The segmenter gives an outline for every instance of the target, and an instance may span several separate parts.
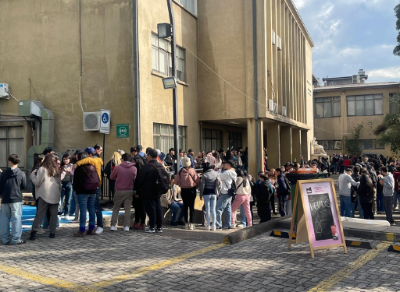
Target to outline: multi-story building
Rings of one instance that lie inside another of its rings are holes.
[[[172,92],[163,88],[161,78],[171,75],[171,47],[169,39],[158,39],[156,24],[170,22],[166,0],[60,0],[56,1],[34,0],[0,1],[0,39],[8,40],[0,44],[0,83],[8,83],[13,98],[0,100],[0,167],[6,167],[6,156],[11,153],[18,153],[23,157],[22,167],[30,167],[32,153],[41,151],[46,145],[53,145],[60,151],[103,143],[103,135],[98,132],[84,131],[84,113],[107,109],[111,111],[111,131],[105,138],[105,154],[106,160],[117,149],[126,149],[135,144],[154,147],[166,151],[173,146],[173,130]],[[173,7],[176,26],[180,148],[209,151],[234,146],[249,147],[249,165],[251,174],[262,166],[263,148],[268,148],[269,165],[273,167],[309,154],[310,141],[313,136],[312,97],[312,40],[292,0],[200,0],[173,0]],[[117,124],[125,124],[124,138],[117,138]],[[40,101],[46,110],[30,105],[29,101]]]
[[[346,77],[328,78],[323,78],[325,86],[316,86],[314,89],[314,118],[315,135],[319,144],[322,145],[328,154],[339,153],[346,154],[345,137],[352,139],[355,129],[358,125],[362,125],[360,136],[360,148],[364,154],[391,155],[390,147],[382,145],[377,142],[377,138],[373,133],[376,128],[382,123],[386,114],[397,112],[396,99],[400,91],[400,83],[393,82],[381,83],[364,83],[368,78],[364,70],[360,69],[358,74]]]

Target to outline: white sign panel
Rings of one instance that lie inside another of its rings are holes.
[[[100,129],[100,133],[109,134],[110,132],[110,111],[108,110],[101,110],[101,114]]]

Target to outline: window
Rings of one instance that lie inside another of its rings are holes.
[[[342,141],[340,140],[321,140],[317,142],[319,143],[318,144],[324,147],[324,150],[342,150]]]
[[[228,144],[229,148],[233,147],[237,148],[242,146],[242,133],[240,132],[229,132],[228,135]],[[220,149],[212,149],[217,151]]]
[[[340,103],[340,97],[329,97],[325,98],[316,98],[315,101],[315,117],[318,118],[322,118],[339,117],[341,116]]]
[[[364,140],[363,143],[363,149],[375,149],[375,140]]]
[[[183,6],[190,12],[195,15],[197,15],[197,0],[178,0],[182,5]]]
[[[360,148],[365,150],[378,149],[384,149],[385,147],[386,146],[382,144],[373,139],[368,139],[364,140],[360,140]]]
[[[204,150],[207,152],[212,150],[219,151],[222,147],[222,131],[216,130],[203,129],[203,144],[205,148]]]
[[[17,154],[20,158],[21,161],[19,165],[22,169],[25,163],[25,155],[24,132],[24,127],[0,127],[0,168],[8,168],[8,156],[12,154]]]
[[[389,94],[389,106],[390,114],[397,114],[398,112],[398,105],[399,95],[394,93],[390,93],[392,94]]]
[[[174,147],[174,137],[173,126],[171,125],[162,124],[154,123],[153,126],[153,136],[154,148],[160,150],[165,153],[168,153],[169,149]],[[186,126],[179,126],[179,143],[180,149],[186,149]]]
[[[348,116],[362,116],[383,115],[383,96],[378,94],[379,95],[374,95],[352,96],[347,96],[347,112]]]
[[[167,76],[172,76],[171,46],[170,42],[164,39],[158,37],[156,34],[152,33],[151,37],[152,49],[152,70],[158,72]],[[183,48],[176,46],[176,75],[177,79],[184,82],[185,80],[185,66],[186,52]]]

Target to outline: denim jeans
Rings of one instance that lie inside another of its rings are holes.
[[[211,195],[204,195],[204,201],[206,216],[206,226],[210,226],[211,221],[212,223],[214,225],[216,225],[216,203],[217,199],[216,195],[215,195],[209,194]],[[211,214],[211,220],[210,219],[210,212]]]
[[[287,195],[285,196],[278,195],[278,200],[279,212],[281,216],[282,217],[286,216],[286,205],[288,197]]]
[[[350,196],[346,196],[340,195],[340,215],[346,217],[351,217],[351,211],[353,207],[354,209],[353,204],[355,204],[351,202],[351,198]],[[359,209],[362,209],[360,205]]]
[[[85,230],[87,211],[89,212],[89,230],[93,230],[95,227],[95,204],[96,194],[77,194],[77,197],[80,210],[79,231],[84,232]]]
[[[338,165],[336,164],[331,164],[331,172],[337,173],[338,171]]]
[[[357,203],[357,205],[359,213],[359,218],[364,219],[364,212],[362,206],[361,208],[360,198],[358,194],[356,197]],[[356,203],[353,203],[352,209],[356,210],[355,209],[355,205]]]
[[[400,205],[400,195],[398,191],[395,191],[393,197],[393,205],[395,209],[399,203],[399,207]]]
[[[60,212],[63,214],[67,215],[71,208],[71,202],[73,195],[73,193],[72,182],[62,182],[61,200],[60,203]]]
[[[216,209],[216,227],[222,227],[222,215],[223,211],[225,213],[224,217],[225,221],[224,227],[231,227],[231,205],[232,197],[227,194],[221,194],[218,199]]]
[[[96,191],[95,201],[94,206],[95,204],[95,212],[97,219],[97,226],[99,227],[103,227],[103,222],[102,209],[100,203],[100,201],[101,187],[98,187]],[[81,211],[81,208],[80,209]]]
[[[75,191],[73,191],[70,207],[69,214],[67,215],[72,216],[75,214],[75,210],[78,205],[75,198],[76,196],[76,195]]]
[[[240,224],[244,225],[246,228],[247,224],[247,219],[245,211],[243,204],[241,205],[240,206]]]
[[[17,203],[2,203],[0,207],[0,234],[1,240],[3,244],[7,244],[9,242],[12,244],[16,244],[21,237],[22,231],[22,201]],[[11,240],[10,237],[10,219],[12,220]]]
[[[178,221],[182,221],[183,216],[184,214],[183,207],[184,207],[183,203],[173,202],[175,203],[170,204],[169,206],[170,210],[171,208],[172,214],[171,222],[176,222],[176,218],[179,211],[180,209],[180,213],[179,216]]]
[[[382,192],[378,192],[377,195],[377,211],[379,212],[383,212],[385,211],[384,204],[384,196]]]

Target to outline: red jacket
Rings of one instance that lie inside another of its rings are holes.
[[[120,166],[115,167],[115,168],[111,174],[110,178],[116,180],[115,185],[115,190],[118,191],[133,191],[134,186],[134,182],[136,178],[137,174],[137,170],[133,163],[129,162],[124,162],[119,165]]]

